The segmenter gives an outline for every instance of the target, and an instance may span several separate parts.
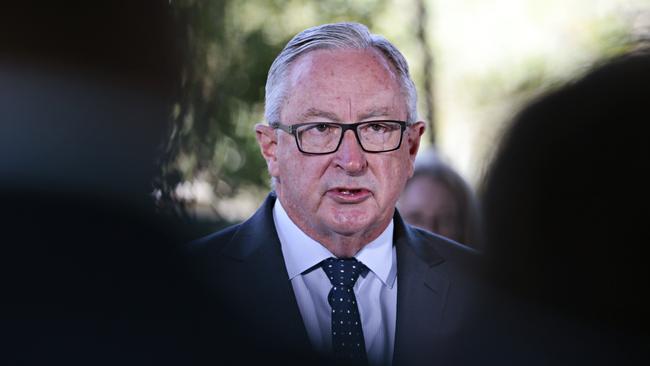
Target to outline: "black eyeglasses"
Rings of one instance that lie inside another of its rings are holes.
[[[320,155],[333,153],[337,151],[347,130],[352,130],[363,151],[371,153],[387,152],[397,150],[401,145],[403,134],[408,122],[389,120],[375,120],[348,124],[328,122],[316,122],[285,125],[278,122],[271,123],[270,126],[294,135],[298,149],[303,153]]]

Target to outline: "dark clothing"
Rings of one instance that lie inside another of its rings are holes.
[[[284,262],[272,212],[276,196],[271,194],[256,213],[247,221],[201,239],[191,244],[194,264],[198,275],[215,301],[214,310],[206,313],[206,330],[229,345],[226,349],[233,360],[264,358],[270,356],[289,363],[319,360],[312,350]],[[428,364],[437,360],[444,351],[446,340],[459,329],[471,302],[470,269],[477,257],[471,249],[425,231],[406,225],[396,211],[394,217],[394,243],[396,247],[398,272],[397,317],[393,365]]]
[[[0,259],[0,283],[2,290],[0,305],[0,337],[3,341],[0,365],[167,365],[194,364],[202,358],[195,346],[191,307],[200,301],[189,278],[175,231],[168,221],[160,219],[147,209],[113,197],[111,200],[75,193],[20,191],[0,192],[5,211],[1,214],[3,238]]]

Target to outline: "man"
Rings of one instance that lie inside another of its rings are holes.
[[[248,221],[202,239],[193,245],[203,278],[218,301],[219,336],[238,350],[232,358],[255,355],[273,355],[291,361],[297,356],[309,357],[311,353],[345,363],[379,365],[429,363],[461,318],[467,287],[461,274],[461,265],[472,255],[467,248],[405,225],[395,209],[396,202],[412,170],[425,124],[417,120],[415,87],[410,77],[406,61],[399,51],[383,37],[371,34],[364,25],[352,23],[323,25],[305,30],[290,41],[271,66],[266,87],[266,123],[255,126],[257,138],[275,187],[262,206]]]

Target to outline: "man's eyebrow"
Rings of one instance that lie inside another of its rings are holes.
[[[308,119],[313,117],[317,117],[325,119],[332,121],[339,121],[338,116],[334,113],[321,110],[312,107],[308,109],[303,113],[299,115],[299,121],[297,122],[302,122]]]
[[[376,108],[370,108],[358,116],[358,119],[361,121],[371,118],[378,117],[384,117],[389,116],[392,109],[393,108],[385,107],[380,107]]]

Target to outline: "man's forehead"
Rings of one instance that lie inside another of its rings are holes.
[[[308,107],[305,111],[300,113],[297,117],[299,122],[305,121],[314,118],[330,121],[338,122],[342,122],[341,117],[336,113],[327,110],[314,107]],[[375,106],[371,105],[357,113],[357,119],[362,120],[373,118],[380,118],[390,116],[395,112],[395,108],[384,106]]]
[[[284,107],[290,106],[291,118],[298,122],[317,119],[333,121],[348,121],[352,119],[361,120],[375,117],[384,118],[402,118],[402,111],[405,107],[405,100],[394,72],[387,60],[374,49],[355,50],[351,49],[326,50],[313,51],[300,57],[292,66],[289,72],[288,92]],[[343,106],[347,106],[346,111],[342,110]]]
[[[330,71],[332,77],[336,77],[334,70],[344,67],[364,66],[369,71],[382,71],[392,79],[397,80],[396,71],[392,65],[381,52],[373,48],[363,49],[345,49],[320,49],[309,52],[298,57],[291,65],[288,70],[289,78],[292,87],[302,82],[315,72],[325,69]]]

